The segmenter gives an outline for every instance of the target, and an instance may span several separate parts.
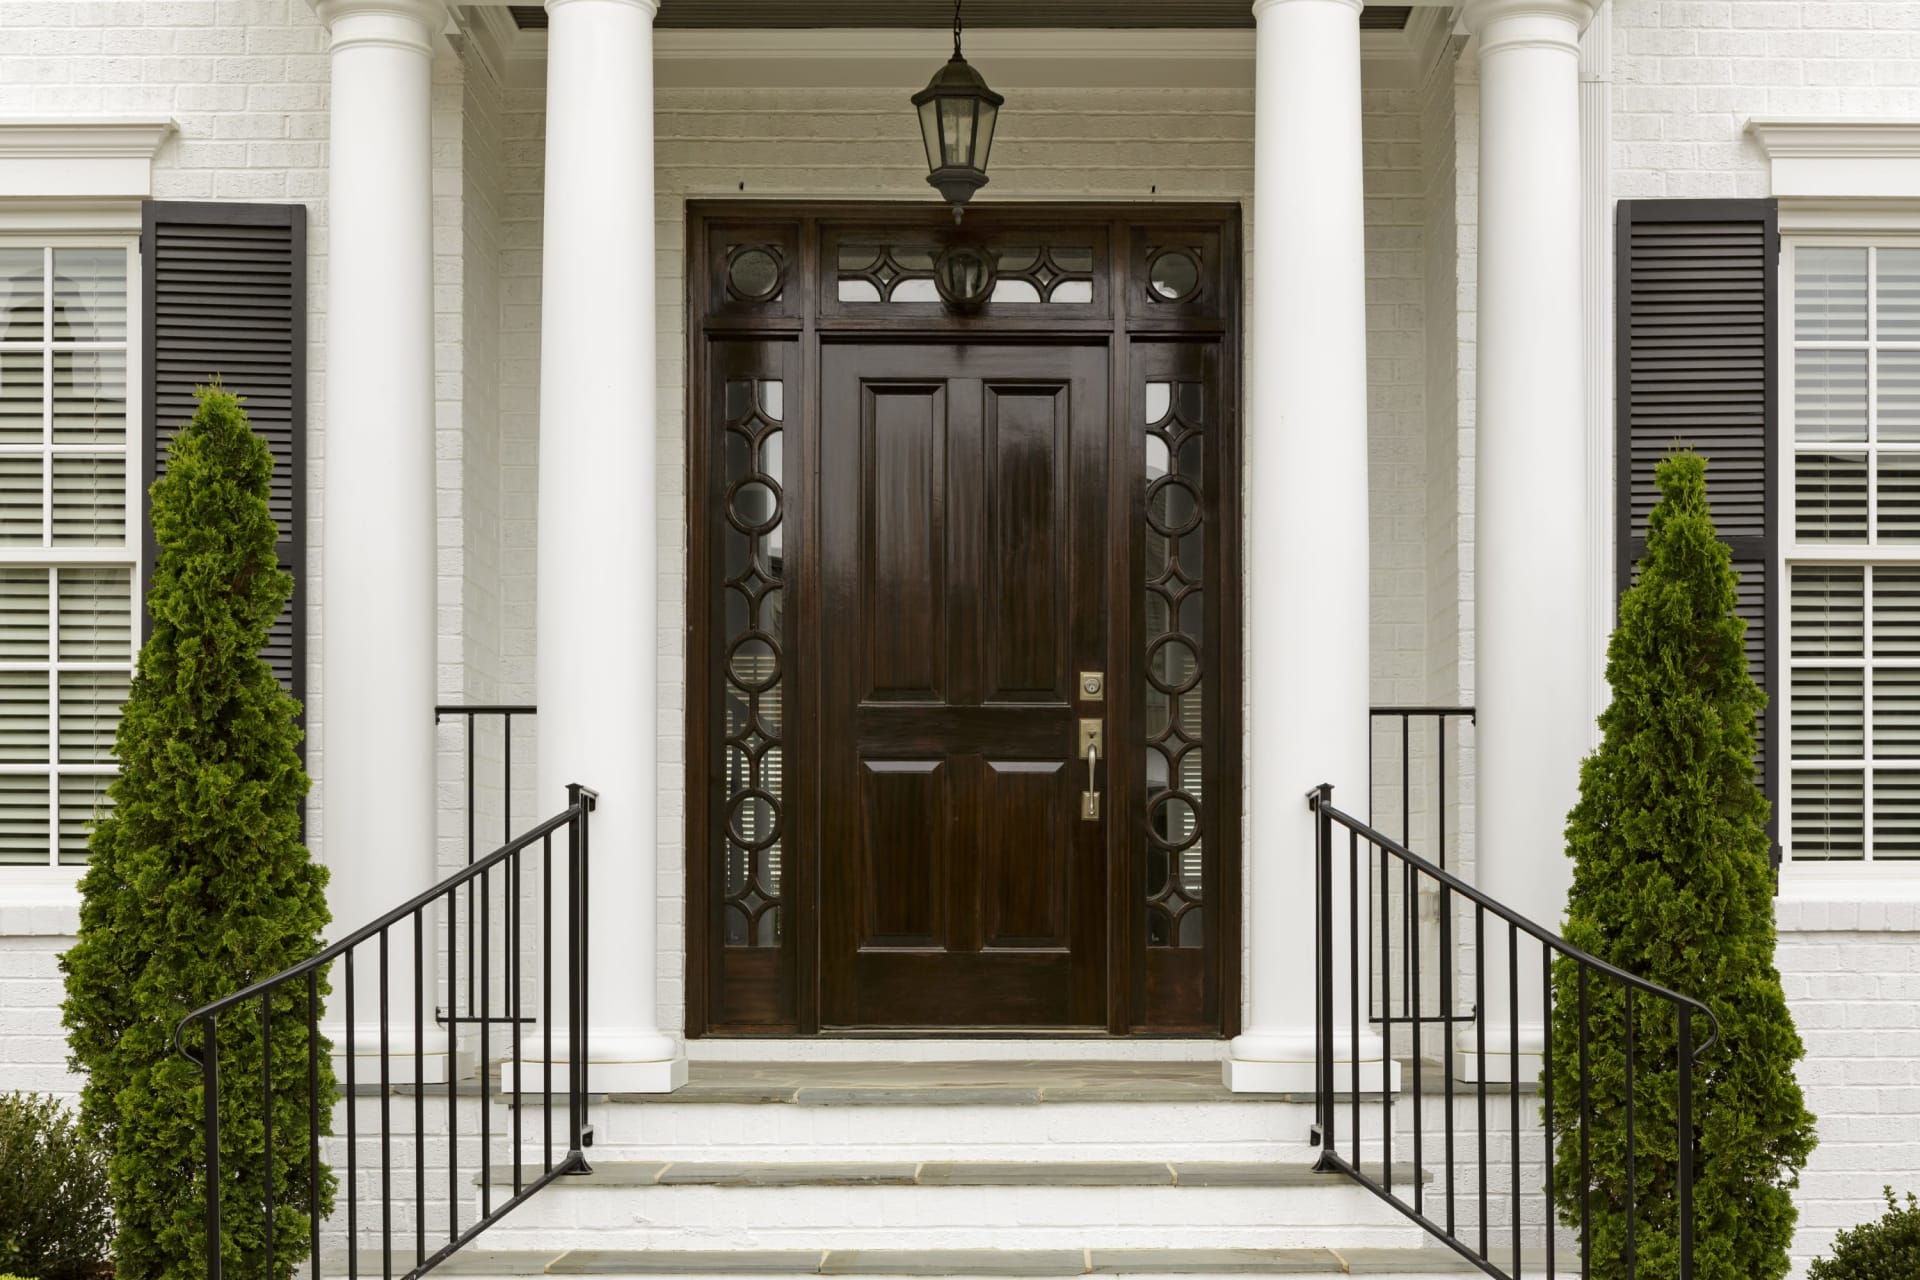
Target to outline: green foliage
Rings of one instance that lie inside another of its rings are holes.
[[[24,1094],[0,1095],[0,1267],[30,1274],[40,1280],[86,1280],[105,1270],[112,1229],[105,1159],[99,1147],[81,1132],[72,1114],[53,1098]]]
[[[216,386],[201,390],[198,410],[171,445],[165,476],[152,487],[152,521],[161,552],[147,602],[152,624],[117,734],[120,774],[111,786],[112,809],[91,831],[78,941],[64,958],[72,1065],[86,1074],[81,1123],[110,1150],[118,1280],[187,1280],[206,1275],[201,1072],[173,1048],[174,1026],[189,1011],[314,955],[326,923],[325,876],[301,843],[301,804],[309,783],[299,757],[299,709],[258,654],[292,590],[291,576],[278,567],[268,497],[273,461],[233,395]],[[228,1274],[261,1276],[266,1223],[262,1191],[271,1190],[279,1278],[304,1256],[308,1234],[304,1208],[316,1176],[323,1214],[332,1204],[333,1174],[308,1166],[306,991],[296,983],[272,1001],[271,1118],[275,1155],[273,1185],[265,1189],[263,1055],[259,1007],[252,1002],[220,1019],[217,1048],[221,1078],[223,1258]],[[321,1115],[329,1116],[336,1087],[321,1045]],[[186,1035],[188,1049],[205,1052],[196,1027]]]
[[[1570,941],[1616,966],[1708,1004],[1722,1031],[1694,1075],[1696,1280],[1781,1280],[1796,1215],[1790,1195],[1816,1139],[1793,1069],[1804,1051],[1787,1008],[1776,964],[1766,800],[1754,782],[1755,718],[1766,700],[1747,670],[1729,550],[1716,536],[1706,495],[1704,458],[1684,452],[1663,461],[1638,584],[1623,594],[1606,666],[1614,700],[1600,718],[1604,741],[1582,767],[1580,797],[1566,828],[1574,868],[1565,932]],[[1665,1002],[1643,997],[1634,1001],[1635,1271],[1627,1257],[1625,1006],[1621,987],[1596,979],[1590,983],[1591,1231],[1586,1246],[1595,1280],[1668,1280],[1678,1274],[1676,1017]],[[1560,960],[1554,972],[1553,1065],[1558,1099],[1580,1097],[1578,974],[1571,961]],[[1556,1190],[1563,1221],[1579,1226],[1583,1169],[1577,1105],[1555,1108]],[[1695,1045],[1706,1039],[1705,1018],[1694,1017]]]
[[[1900,1207],[1890,1186],[1884,1189],[1889,1212],[1880,1219],[1837,1234],[1832,1257],[1815,1260],[1809,1269],[1809,1280],[1909,1280],[1920,1275],[1920,1201],[1909,1191],[1905,1208]]]

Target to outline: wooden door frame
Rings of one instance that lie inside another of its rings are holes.
[[[1109,347],[1109,412],[1115,422],[1131,417],[1134,342],[1198,343],[1218,350],[1219,424],[1209,429],[1220,481],[1205,496],[1208,519],[1218,522],[1208,644],[1220,671],[1208,674],[1212,746],[1208,824],[1215,877],[1201,981],[1215,1012],[1204,1024],[1172,1030],[1141,1028],[1146,949],[1144,915],[1133,876],[1140,840],[1121,839],[1109,884],[1108,1037],[1230,1037],[1240,1025],[1242,906],[1241,753],[1243,715],[1241,458],[1243,445],[1241,207],[1235,203],[1139,204],[995,203],[969,209],[967,229],[1096,227],[1106,235],[1107,261],[1096,264],[1104,315],[1058,315],[1039,308],[962,317],[894,303],[860,315],[823,300],[822,227],[870,226],[877,230],[950,230],[950,213],[938,203],[722,200],[687,201],[685,275],[688,547],[686,661],[686,1008],[688,1036],[813,1036],[820,1029],[818,807],[820,664],[794,671],[782,685],[782,725],[805,727],[813,740],[783,734],[782,829],[812,833],[809,839],[783,841],[782,883],[787,923],[780,948],[716,948],[719,809],[726,785],[713,766],[721,732],[709,705],[720,642],[714,614],[726,591],[712,584],[716,546],[708,500],[716,452],[708,405],[716,346],[776,348],[789,387],[783,424],[784,526],[789,563],[782,575],[789,635],[817,635],[818,549],[813,541],[818,485],[804,482],[817,465],[821,342],[842,336],[881,340],[1102,341]],[[1126,289],[1145,267],[1136,231],[1198,227],[1220,238],[1208,308],[1137,306]],[[710,233],[723,226],[782,251],[785,273],[770,302],[756,307],[733,306],[717,272]],[[728,962],[783,968],[793,976],[788,1008],[769,1007],[763,1024],[723,1023],[712,1004],[716,951]],[[1120,597],[1111,625],[1130,637],[1142,631],[1142,601],[1132,598],[1131,540],[1107,560],[1108,580]],[[1145,493],[1121,453],[1110,468],[1112,506],[1137,530],[1145,521]],[[1146,658],[1123,639],[1108,673],[1108,697],[1136,696]],[[1087,1032],[938,1032],[1014,1038],[1085,1038]]]

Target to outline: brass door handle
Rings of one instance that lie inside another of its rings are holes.
[[[1103,740],[1103,724],[1098,718],[1081,719],[1079,738],[1085,748],[1087,765],[1087,787],[1082,796],[1081,815],[1084,821],[1098,821],[1100,817],[1100,794],[1097,788],[1097,766],[1099,749]]]

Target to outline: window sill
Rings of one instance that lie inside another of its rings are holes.
[[[77,932],[80,901],[78,885],[82,868],[0,868],[0,938],[41,937],[71,937]]]
[[[1781,890],[1775,900],[1777,929],[1782,932],[1920,932],[1920,867],[1903,867],[1870,873],[1853,869],[1797,868],[1790,863],[1782,868]]]

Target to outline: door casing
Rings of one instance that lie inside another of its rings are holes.
[[[1141,435],[1130,414],[1140,369],[1205,368],[1217,392],[1205,517],[1218,531],[1209,543],[1208,732],[1208,922],[1204,949],[1148,949],[1141,895],[1145,819],[1139,769],[1114,769],[1107,793],[1116,824],[1129,823],[1108,877],[1106,1026],[1089,1030],[940,1029],[940,1036],[1230,1036],[1238,1031],[1241,944],[1240,753],[1242,712],[1240,464],[1242,433],[1240,215],[1239,205],[987,204],[969,209],[961,234],[981,238],[1085,232],[1099,247],[1090,307],[995,306],[969,316],[922,304],[842,303],[831,290],[835,236],[952,235],[947,208],[926,203],[691,201],[687,211],[687,470],[689,501],[687,668],[687,1026],[689,1036],[821,1035],[820,672],[798,641],[784,663],[783,934],[777,947],[720,946],[722,799],[717,665],[723,640],[714,567],[721,550],[710,507],[720,463],[712,401],[730,370],[785,382],[784,605],[793,637],[820,636],[817,517],[822,347],[837,342],[990,342],[997,345],[1107,343],[1114,439]],[[1188,231],[1213,252],[1208,284],[1191,302],[1161,307],[1139,292],[1154,253]],[[770,300],[742,306],[726,288],[728,246],[769,245],[784,261],[783,283]],[[1110,499],[1137,530],[1146,511],[1136,454],[1115,456]],[[1146,658],[1123,641],[1107,677],[1111,697],[1131,696],[1142,684]],[[1136,597],[1116,606],[1117,628],[1139,635],[1142,604]],[[1114,548],[1110,581],[1134,583],[1130,544]],[[936,1034],[906,1029],[863,1028],[825,1033],[868,1036]]]

